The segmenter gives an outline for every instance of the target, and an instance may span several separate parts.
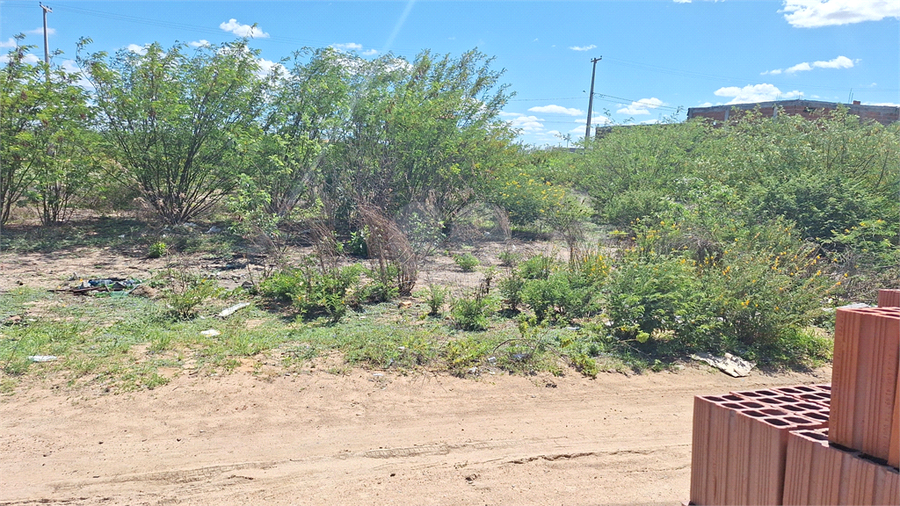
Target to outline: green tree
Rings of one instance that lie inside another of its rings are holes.
[[[236,175],[245,169],[246,161],[237,148],[240,141],[251,135],[264,98],[264,80],[258,76],[257,52],[248,48],[245,39],[220,45],[200,47],[189,55],[187,45],[177,44],[165,51],[158,43],[150,44],[143,55],[124,49],[110,57],[104,52],[84,54],[86,40],[79,45],[79,63],[94,87],[94,97],[114,155],[123,168],[120,176],[135,185],[155,211],[168,223],[182,223],[209,209],[229,193],[237,183]]]
[[[0,223],[5,223],[9,218],[12,206],[26,197],[37,207],[43,225],[50,225],[63,221],[70,216],[72,200],[88,182],[93,163],[89,139],[95,138],[89,128],[92,115],[85,90],[77,85],[79,75],[58,67],[51,68],[42,62],[30,64],[32,46],[18,46],[7,54],[6,62],[0,73],[2,92],[0,96],[0,136],[3,140],[0,150]]]
[[[265,189],[271,197],[266,209],[269,213],[282,217],[289,215],[297,206],[308,206],[316,197],[316,188],[320,181],[319,170],[331,140],[342,123],[349,96],[348,68],[343,65],[343,55],[332,48],[318,49],[303,48],[281,63],[274,73],[266,111],[262,120],[262,131],[253,148],[253,177],[259,187]]]
[[[499,112],[510,97],[506,85],[499,83],[504,71],[491,69],[492,59],[473,49],[456,58],[424,51],[411,62],[389,56],[370,62],[350,58],[352,65],[363,70],[364,77],[352,86],[351,108],[330,168],[329,180],[333,194],[369,204],[394,214],[413,202],[425,203],[432,208],[447,232],[460,210],[478,197],[485,180],[502,160],[503,151],[512,143],[513,133],[505,123],[499,120]],[[340,171],[344,176],[343,184],[335,186]]]

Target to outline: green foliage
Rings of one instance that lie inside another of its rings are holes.
[[[111,58],[104,52],[84,54],[87,41],[81,41],[77,61],[94,87],[94,98],[114,156],[121,167],[118,176],[139,188],[146,201],[167,223],[180,224],[209,209],[231,192],[237,183],[236,175],[246,169],[247,158],[236,148],[256,128],[254,123],[263,99],[262,82],[257,76],[257,52],[249,49],[245,41],[200,47],[188,55],[186,44],[179,44],[164,50],[158,43],[150,44],[142,55],[124,48]]]
[[[191,277],[183,273],[179,273],[179,286],[167,294],[166,299],[167,303],[171,307],[170,311],[173,317],[184,320],[191,319],[197,315],[197,307],[204,302],[210,299],[218,297],[224,292],[215,281],[207,279],[191,279]]]
[[[507,310],[513,313],[518,312],[518,307],[523,303],[523,297],[522,293],[525,286],[525,279],[520,275],[518,271],[514,270],[507,276],[500,280],[498,287],[504,304]]]
[[[150,244],[148,251],[148,258],[159,258],[164,256],[167,254],[168,248],[166,243],[161,241]]]
[[[280,302],[290,302],[297,311],[300,318],[308,319],[323,316],[333,323],[337,322],[346,314],[348,307],[357,303],[360,289],[360,277],[363,270],[361,266],[355,265],[337,268],[323,268],[311,258],[306,258],[298,268],[286,270],[272,275],[259,284],[258,290],[262,296]]]
[[[372,281],[364,287],[363,298],[370,302],[385,302],[395,299],[399,294],[399,282],[401,271],[399,267],[394,263],[378,264],[367,272]]]
[[[488,329],[489,325],[488,318],[493,312],[491,301],[486,297],[475,295],[476,296],[458,298],[453,301],[451,313],[455,325],[462,330],[471,331],[484,331]]]
[[[521,255],[512,251],[508,250],[504,250],[498,254],[498,260],[500,261],[500,265],[504,267],[515,267],[518,263],[520,261]]]
[[[89,105],[86,91],[77,85],[78,75],[59,67],[48,67],[43,63],[29,64],[31,46],[17,44],[24,37],[17,34],[15,47],[7,54],[0,72],[0,150],[0,225],[7,222],[12,208],[26,198],[37,209],[43,225],[55,225],[68,220],[80,195],[98,179],[97,135],[91,128],[93,110]]]
[[[427,203],[435,212],[446,236],[459,212],[476,197],[493,171],[506,164],[515,151],[512,147],[513,132],[498,116],[510,95],[500,82],[503,72],[491,69],[492,59],[474,49],[456,57],[437,55],[426,49],[410,63],[390,54],[371,61],[352,55],[341,55],[341,64],[347,70],[346,85],[350,90],[347,106],[341,113],[346,122],[330,140],[335,144],[322,170],[326,204],[340,222],[350,223],[356,205],[364,202],[392,216],[413,203]]]
[[[464,272],[473,272],[480,263],[477,257],[476,257],[470,253],[466,252],[461,254],[454,254],[453,259],[454,263]]]
[[[634,347],[652,356],[676,356],[698,351],[721,353],[727,351],[761,362],[801,362],[814,356],[792,355],[819,348],[794,346],[791,340],[819,318],[824,299],[834,285],[821,272],[826,263],[816,253],[815,247],[798,239],[794,227],[779,220],[767,224],[751,226],[739,223],[713,231],[696,222],[667,222],[638,224],[633,246],[626,250],[604,289],[611,334],[618,340],[631,342]],[[697,241],[696,236],[707,237],[706,241]],[[699,219],[698,213],[687,218]]]
[[[429,316],[439,316],[444,305],[447,300],[449,293],[449,289],[434,283],[429,283],[427,290],[420,294],[424,299],[429,308]]]
[[[553,258],[542,254],[538,254],[522,262],[518,267],[518,271],[522,278],[529,280],[541,279],[544,280],[548,278],[553,271],[557,263]]]

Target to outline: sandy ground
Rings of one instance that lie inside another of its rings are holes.
[[[577,376],[486,376],[476,380],[424,373],[400,376],[356,370],[347,376],[317,372],[264,380],[242,372],[220,377],[181,376],[157,390],[117,395],[96,395],[37,384],[0,399],[0,504],[144,505],[345,504],[500,505],[679,504],[689,496],[692,396],[775,385],[830,382],[830,370],[770,376],[757,373],[739,380],[703,368],[689,369],[631,376],[608,372],[593,380]]]
[[[245,371],[217,377],[181,375],[159,389],[125,394],[102,394],[84,389],[73,391],[50,380],[23,384],[11,395],[0,397],[0,505],[56,504],[79,505],[304,505],[335,504],[358,505],[505,505],[680,504],[689,497],[692,396],[775,385],[830,383],[830,370],[769,376],[758,372],[738,380],[698,365],[678,371],[629,376],[605,372],[593,381],[573,373],[565,377],[485,375],[477,379],[462,379],[440,374],[414,373],[407,376],[358,370],[342,376],[321,372],[262,378]],[[19,285],[53,289],[74,277],[117,277],[148,278],[174,260],[126,257],[108,249],[86,249],[60,253],[17,255],[0,252],[0,294]],[[434,259],[419,276],[423,286],[432,280],[461,289],[478,284],[481,274],[460,274],[447,256]],[[201,257],[175,259],[182,267],[220,273],[220,283],[241,284],[248,271],[226,270],[222,260]],[[555,249],[542,246],[529,252],[555,253]],[[486,262],[497,256],[476,251]]]

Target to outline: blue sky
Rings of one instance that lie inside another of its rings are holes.
[[[53,63],[72,67],[78,38],[93,38],[92,50],[112,51],[159,42],[166,47],[177,41],[219,43],[255,31],[252,46],[260,50],[265,63],[271,63],[304,46],[333,46],[365,56],[393,53],[411,59],[422,49],[457,55],[474,47],[495,58],[495,67],[507,69],[503,79],[516,94],[504,110],[503,117],[521,130],[521,141],[537,145],[565,143],[560,135],[584,136],[592,58],[598,58],[592,123],[638,123],[685,118],[687,107],[800,98],[848,103],[852,99],[867,104],[900,104],[900,0],[659,1],[330,1],[229,2],[197,1],[47,1],[50,49],[64,51]],[[34,57],[43,57],[42,11],[37,1],[0,0],[0,51],[7,51],[15,34],[26,33],[25,44],[35,44]]]

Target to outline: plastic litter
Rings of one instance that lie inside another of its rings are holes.
[[[221,332],[215,329],[210,329],[199,332],[201,335],[209,337],[213,337],[217,336],[221,334]]]
[[[49,362],[57,360],[58,358],[57,356],[47,355],[35,355],[26,357],[33,362]]]
[[[740,357],[735,356],[725,352],[724,357],[719,357],[706,353],[698,353],[691,355],[692,359],[704,362],[715,367],[724,372],[734,377],[743,377],[747,376],[756,364],[745,360]]]
[[[234,313],[239,310],[246,307],[250,306],[250,302],[243,302],[232,306],[221,311],[217,316],[221,318],[226,318]]]

